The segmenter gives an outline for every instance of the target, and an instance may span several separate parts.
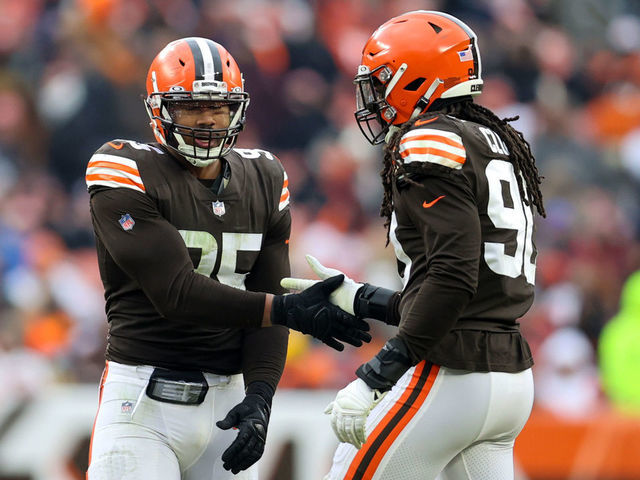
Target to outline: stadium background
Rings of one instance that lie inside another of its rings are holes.
[[[152,141],[141,98],[146,71],[154,55],[169,41],[182,36],[207,36],[225,45],[240,65],[252,98],[239,147],[268,149],[278,155],[289,174],[294,224],[291,242],[292,269],[295,275],[312,275],[303,260],[306,252],[358,279],[397,288],[393,251],[387,247],[379,211],[381,151],[365,142],[353,120],[354,94],[352,80],[363,44],[376,27],[392,16],[413,9],[438,9],[460,17],[477,31],[486,89],[478,101],[503,116],[521,115],[515,125],[530,141],[542,175],[548,219],[538,222],[537,244],[539,251],[536,302],[521,324],[535,354],[536,407],[516,449],[519,479],[639,478],[640,422],[632,413],[619,414],[603,389],[598,367],[597,345],[602,329],[618,310],[621,289],[628,276],[640,267],[640,2],[617,0],[307,0],[65,0],[0,0],[0,479],[57,480],[81,478],[86,459],[86,437],[97,403],[97,385],[102,368],[106,325],[83,176],[88,157],[105,141],[116,138]],[[390,331],[375,324],[372,345],[338,354],[302,336],[292,334],[288,362],[275,406],[263,479],[321,479],[322,471],[301,474],[310,457],[326,470],[334,443],[321,409],[334,392],[354,378],[355,368],[379,348]]]

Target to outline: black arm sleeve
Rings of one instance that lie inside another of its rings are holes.
[[[161,216],[154,202],[146,195],[132,190],[119,188],[92,191],[90,200],[93,225],[96,233],[117,265],[128,275],[135,280],[160,314],[167,318],[201,321],[216,327],[257,327],[261,324],[264,308],[265,294],[245,291],[224,285],[195,271],[184,242],[177,229]],[[118,222],[119,218],[128,212],[136,223],[131,230],[125,231]]]
[[[386,313],[386,317],[384,321],[386,324],[394,326],[398,326],[401,318],[400,314],[400,310],[399,306],[401,298],[401,292],[395,292],[390,299]]]
[[[421,181],[423,188],[414,184],[403,191],[401,197],[415,226],[421,232],[427,254],[426,275],[414,299],[403,311],[399,335],[406,343],[414,363],[427,357],[428,351],[451,330],[476,290],[481,249],[481,232],[479,216],[472,191],[462,175],[427,176]],[[438,202],[427,208],[422,203],[443,196]]]
[[[284,369],[287,351],[289,330],[283,326],[278,325],[267,328],[253,329],[246,329],[244,338],[242,368],[246,386],[256,382],[265,382],[275,391],[277,385]],[[275,294],[281,294],[286,291],[280,286],[280,279],[290,275],[289,251],[288,244],[291,227],[291,218],[288,208],[272,228],[268,231],[259,256],[245,282],[248,289],[262,291]]]

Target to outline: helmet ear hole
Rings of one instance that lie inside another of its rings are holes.
[[[417,91],[424,82],[425,82],[426,78],[422,77],[419,77],[413,80],[404,87],[404,90],[409,91]]]

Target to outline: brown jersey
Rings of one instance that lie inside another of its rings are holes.
[[[393,193],[394,212],[390,232],[404,284],[400,308],[401,316],[400,331],[416,359],[425,358],[439,365],[477,371],[519,371],[533,365],[529,348],[520,334],[517,319],[526,313],[533,301],[536,251],[533,241],[534,226],[532,210],[521,194],[507,148],[495,132],[484,126],[445,115],[436,115],[418,121],[401,139],[399,151],[409,175],[395,182]]]
[[[90,159],[86,177],[91,199],[91,210],[95,233],[100,271],[105,290],[106,309],[109,326],[107,358],[124,364],[145,364],[180,369],[198,369],[220,374],[234,374],[248,369],[258,371],[266,365],[246,366],[247,358],[272,349],[263,360],[281,370],[286,352],[286,329],[282,327],[259,328],[264,308],[264,294],[256,292],[283,293],[278,281],[290,273],[288,254],[290,226],[288,179],[278,159],[263,150],[234,149],[223,160],[224,180],[215,186],[207,185],[193,175],[182,162],[156,143],[144,144],[123,140],[114,140],[103,145]]]

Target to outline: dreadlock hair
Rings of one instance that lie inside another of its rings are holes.
[[[387,245],[389,241],[389,233],[393,208],[392,201],[392,188],[393,182],[400,178],[409,183],[419,185],[411,179],[410,173],[419,173],[426,165],[420,164],[405,166],[399,153],[399,143],[404,134],[410,130],[416,122],[422,119],[433,116],[438,113],[451,115],[457,118],[474,122],[490,128],[496,132],[505,143],[510,153],[509,158],[514,167],[520,193],[527,205],[533,204],[541,216],[546,217],[540,185],[543,177],[539,175],[529,143],[524,138],[521,132],[514,129],[509,123],[518,119],[518,116],[501,119],[490,110],[473,102],[469,99],[443,104],[439,109],[426,112],[414,119],[402,125],[398,130],[394,132],[389,142],[384,149],[384,164],[381,172],[384,194],[380,212],[381,216],[385,218],[385,226],[387,230]],[[525,188],[523,178],[526,185],[527,194],[525,197]]]

